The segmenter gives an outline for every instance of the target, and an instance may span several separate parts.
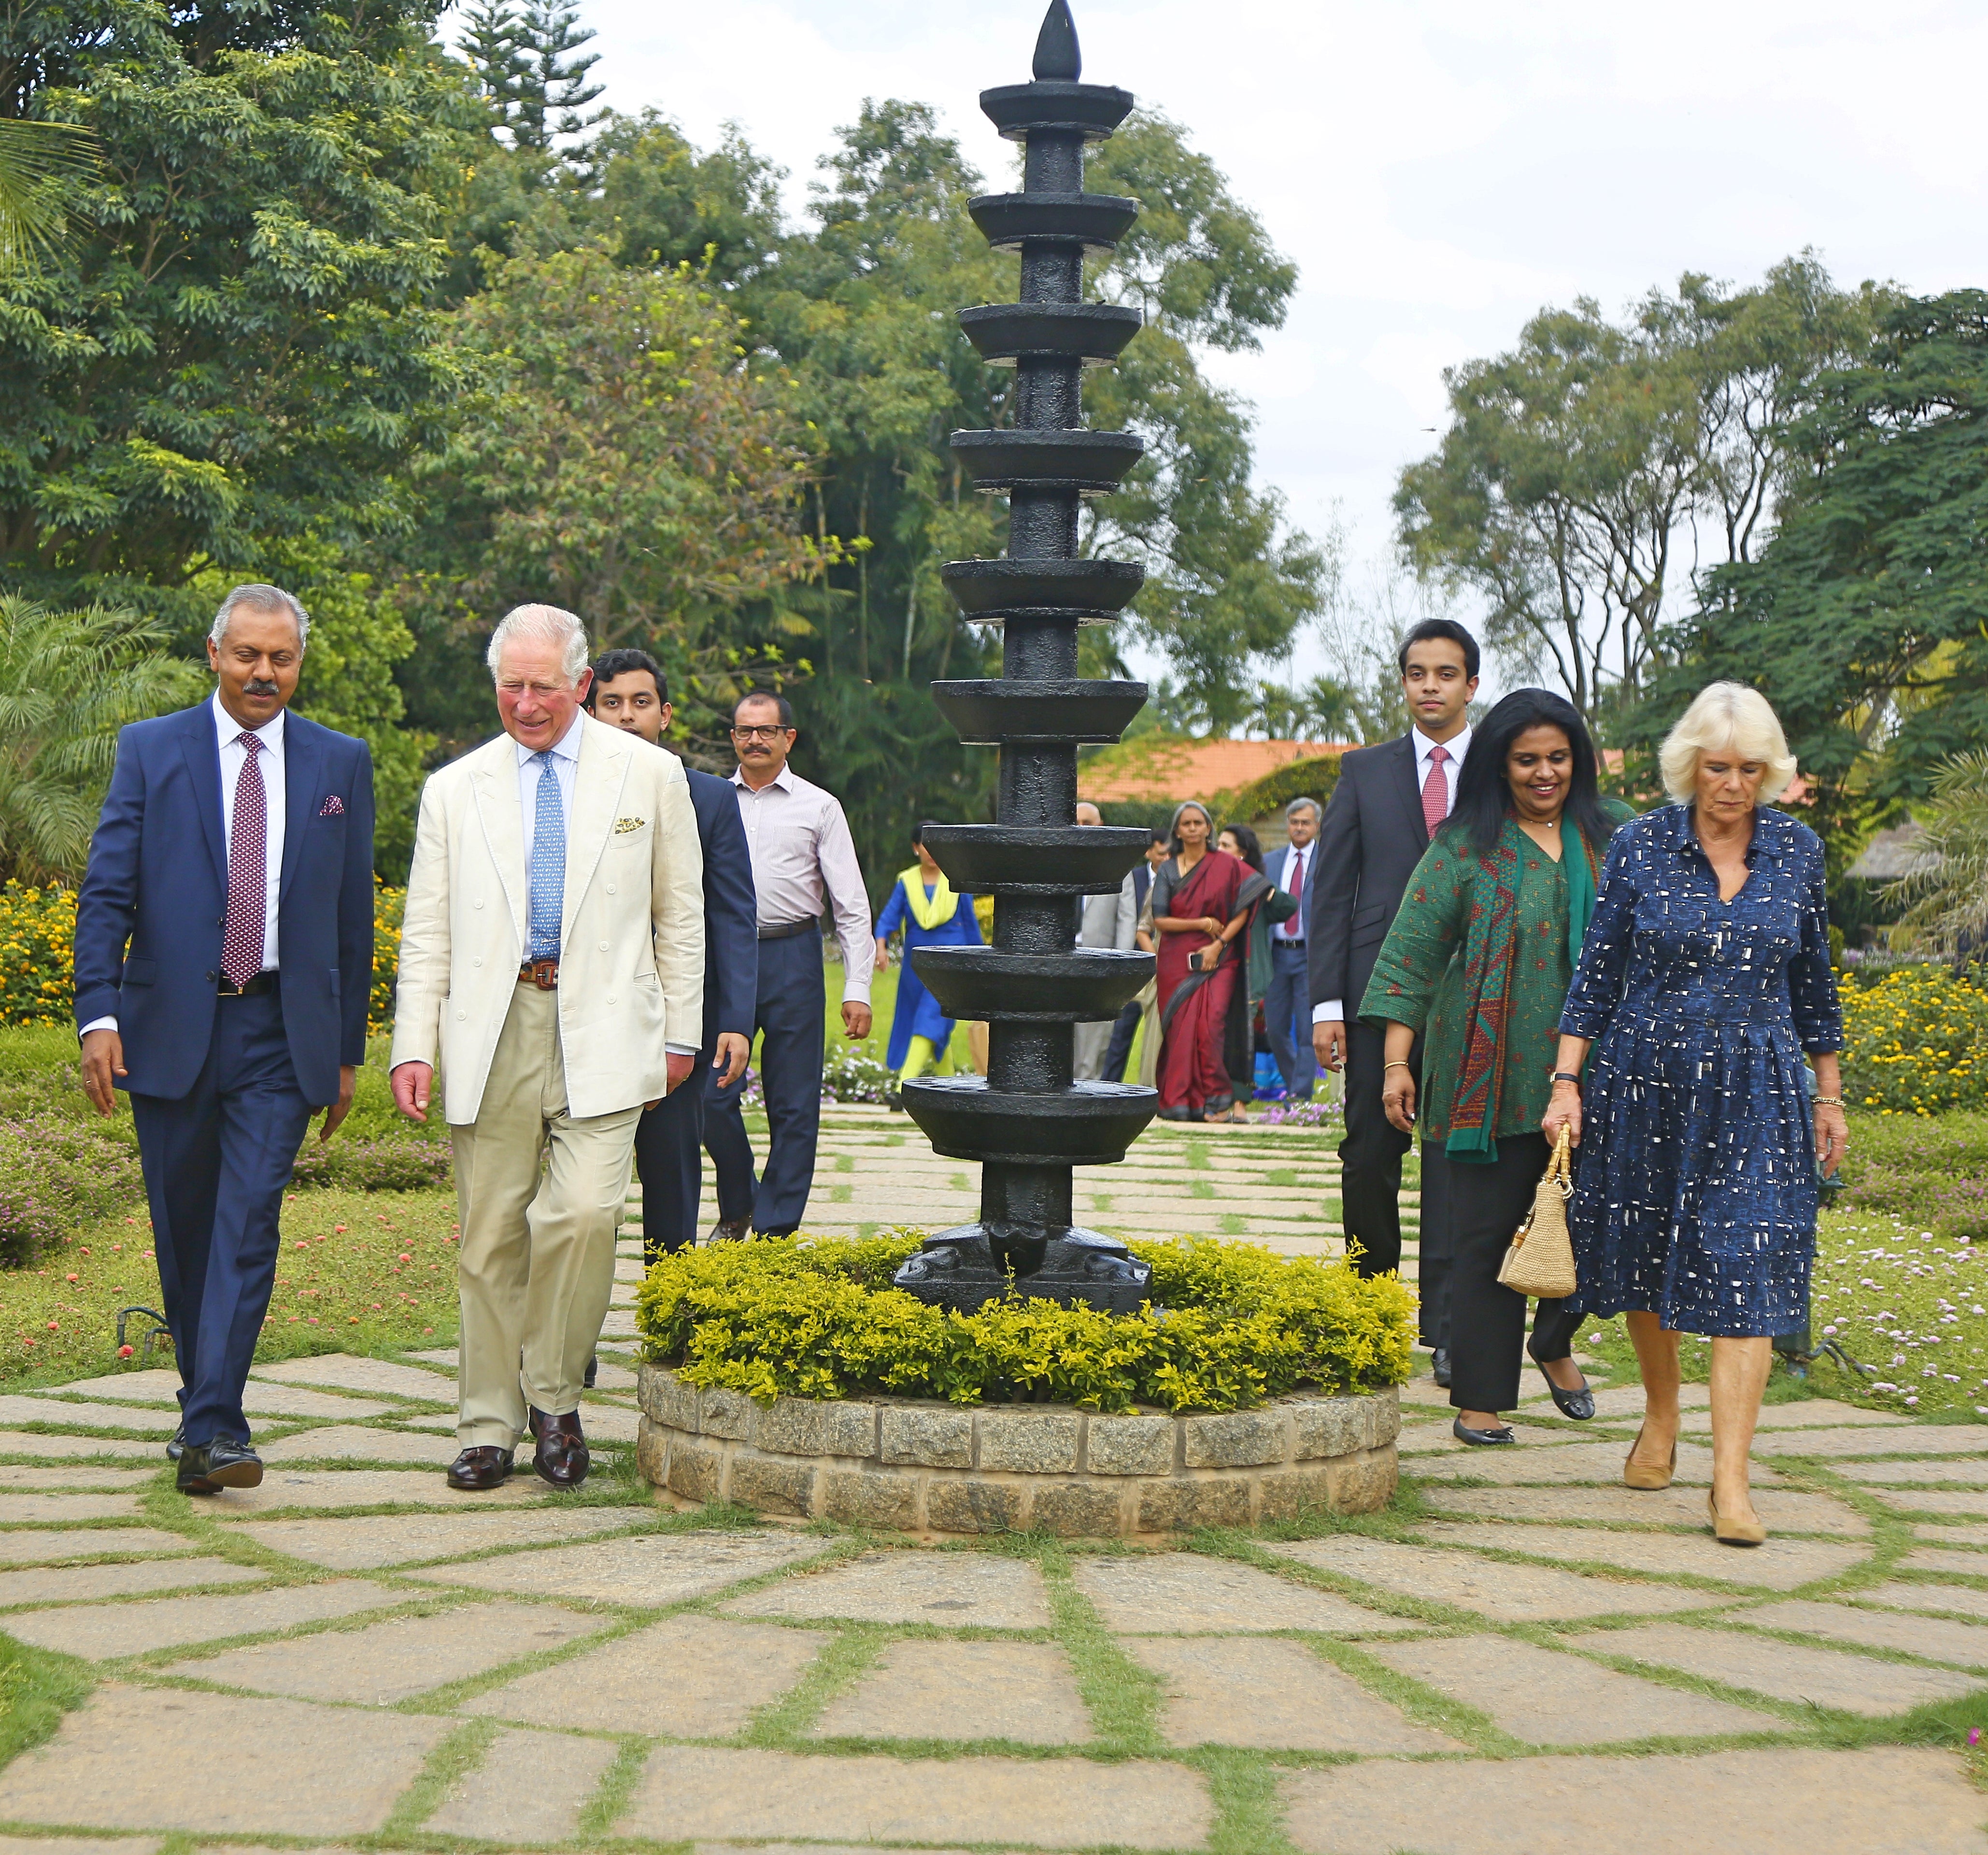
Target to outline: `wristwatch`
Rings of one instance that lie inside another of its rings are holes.
[[[1557,1071],[1552,1073],[1550,1079],[1554,1084],[1564,1082],[1580,1087],[1581,1078],[1578,1073]]]

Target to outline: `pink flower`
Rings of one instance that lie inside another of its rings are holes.
[[[134,1356],[135,1348],[130,1345],[127,1344],[120,1347],[118,1350],[118,1357],[127,1359]]]

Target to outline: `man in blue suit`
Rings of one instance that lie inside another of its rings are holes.
[[[182,1378],[177,1485],[191,1494],[259,1484],[262,1472],[242,1406],[245,1380],[273,1286],[282,1193],[313,1112],[323,1108],[326,1139],[347,1114],[364,1051],[374,946],[373,777],[367,744],[286,712],[299,675],[309,621],[295,597],[271,585],[235,587],[219,608],[207,643],[218,689],[197,707],[125,728],[79,896],[74,943],[75,999],[85,1090],[101,1114],[113,1115],[117,1087],[131,1097],[165,1310]]]
[[[635,1139],[635,1166],[644,1190],[644,1247],[647,1262],[693,1242],[701,1195],[702,1148],[708,1087],[729,1085],[742,1075],[749,1059],[757,985],[757,902],[747,841],[733,784],[686,765],[685,770],[703,851],[706,956],[702,1058],[708,1075],[672,1091],[641,1118]],[[596,717],[663,747],[673,716],[663,670],[652,655],[640,648],[616,648],[596,662],[590,702]]]
[[[1264,1000],[1265,1021],[1273,1054],[1290,1100],[1311,1098],[1317,1068],[1311,1040],[1307,926],[1322,807],[1314,798],[1301,796],[1285,807],[1288,846],[1266,857],[1264,872],[1276,886],[1299,898],[1298,912],[1271,928],[1272,974]]]

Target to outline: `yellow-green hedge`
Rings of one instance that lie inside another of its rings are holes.
[[[73,1016],[76,892],[59,887],[30,888],[11,879],[0,888],[0,1025],[66,1025]],[[374,1031],[390,1026],[405,891],[381,887],[376,892],[374,978],[369,1012]]]
[[[1841,990],[1845,1033],[1845,1093],[1850,1102],[1884,1113],[1928,1115],[1956,1109],[1988,1107],[1988,987],[1935,966],[1915,966],[1893,970],[1868,987],[1847,982]]]
[[[887,1393],[970,1403],[1043,1400],[1117,1413],[1137,1404],[1204,1413],[1247,1407],[1308,1384],[1340,1393],[1377,1390],[1406,1380],[1412,1349],[1412,1296],[1398,1278],[1361,1279],[1343,1263],[1281,1257],[1257,1246],[1199,1239],[1134,1243],[1134,1252],[1153,1265],[1153,1303],[1135,1315],[1113,1316],[1033,1298],[1009,1298],[968,1315],[930,1307],[888,1284],[896,1266],[918,1248],[923,1234],[904,1230],[869,1240],[762,1239],[682,1251],[652,1266],[638,1295],[638,1320],[649,1359],[676,1368],[689,1383],[730,1387],[766,1402],[781,1394],[827,1400]]]

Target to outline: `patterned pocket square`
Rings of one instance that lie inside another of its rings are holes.
[[[640,829],[648,822],[645,818],[624,817],[616,821],[614,828],[616,834],[626,834]]]
[[[321,817],[326,816],[343,815],[345,811],[341,798],[334,794],[326,797],[318,815]]]

